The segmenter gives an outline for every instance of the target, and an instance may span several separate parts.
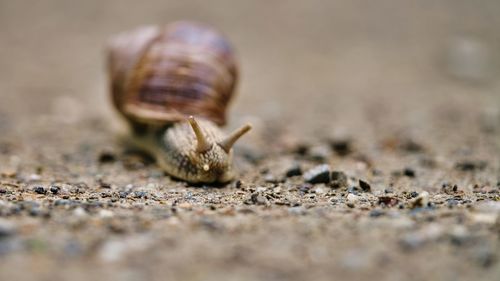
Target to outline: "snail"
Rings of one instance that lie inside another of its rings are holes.
[[[196,22],[180,21],[162,27],[154,26],[142,27],[117,35],[110,40],[108,48],[108,71],[110,76],[112,101],[118,112],[125,117],[131,127],[132,135],[131,140],[132,144],[152,155],[162,169],[175,178],[194,183],[228,182],[234,178],[234,172],[232,166],[232,147],[239,138],[252,128],[248,123],[225,137],[220,127],[226,124],[226,108],[232,97],[237,80],[238,72],[233,50],[228,41],[214,28]]]

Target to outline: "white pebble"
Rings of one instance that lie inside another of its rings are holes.
[[[359,202],[359,196],[355,195],[356,194],[349,193],[346,198],[348,203],[352,203],[355,204],[355,203]]]

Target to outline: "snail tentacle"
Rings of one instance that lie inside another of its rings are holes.
[[[217,144],[221,146],[226,153],[230,153],[229,152],[236,141],[242,136],[246,133],[252,128],[250,124],[247,124],[243,126],[236,130],[227,137],[222,141]]]
[[[196,148],[196,152],[201,153],[208,151],[211,148],[212,144],[208,141],[200,127],[198,123],[193,116],[189,116],[188,120],[195,134],[197,142]]]

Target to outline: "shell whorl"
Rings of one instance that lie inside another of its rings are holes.
[[[110,42],[108,62],[111,81],[112,98],[117,109],[128,119],[133,122],[147,124],[165,124],[186,119],[190,115],[202,117],[220,125],[226,124],[226,107],[230,101],[237,81],[237,68],[232,48],[222,35],[214,29],[198,23],[182,21],[163,27],[146,26],[114,37]]]

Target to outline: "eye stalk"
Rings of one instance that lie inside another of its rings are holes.
[[[188,120],[196,136],[197,142],[196,152],[201,153],[208,151],[212,146],[208,141],[202,131],[199,125],[193,116],[190,116]]]
[[[189,116],[188,120],[195,134],[197,142],[196,151],[199,153],[203,153],[211,149],[212,145],[207,139],[198,123],[193,116]],[[235,142],[245,134],[252,128],[251,125],[248,124],[241,127],[233,132],[223,140],[217,143],[226,153],[229,153]]]
[[[246,133],[253,128],[248,124],[243,126],[236,130],[223,140],[218,143],[219,146],[227,153],[229,153],[232,147],[237,140]]]

